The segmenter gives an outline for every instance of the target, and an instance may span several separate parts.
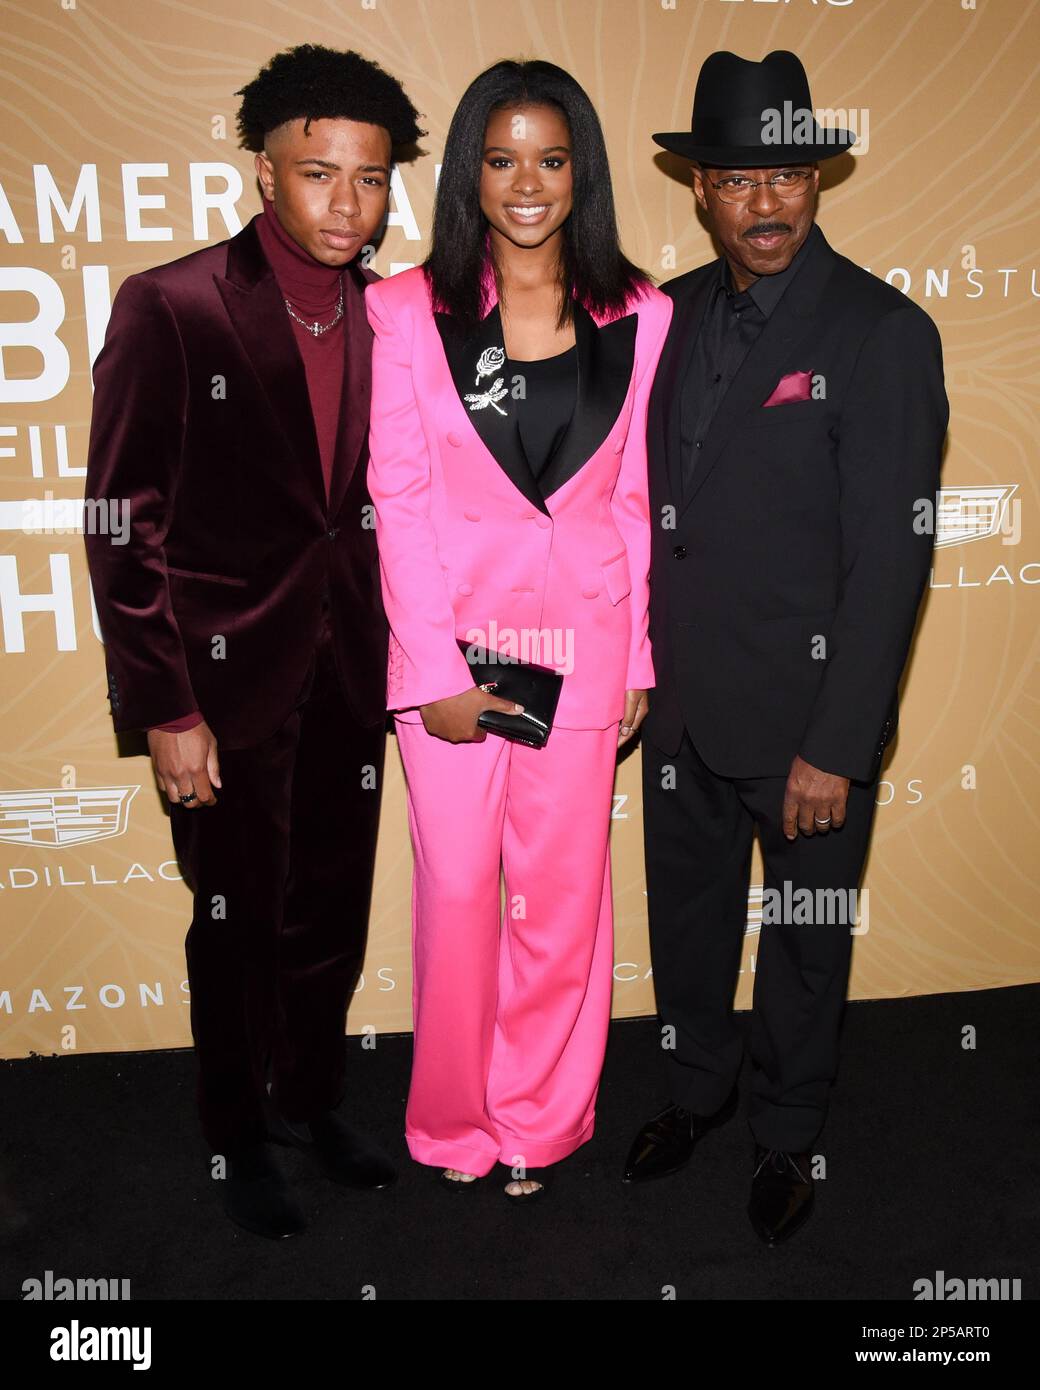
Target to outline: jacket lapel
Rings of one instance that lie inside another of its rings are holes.
[[[582,305],[575,303],[574,309],[578,372],[577,396],[574,411],[565,435],[539,480],[542,494],[546,499],[569,481],[597,451],[618,417],[628,392],[633,368],[637,315],[632,313],[599,327]]]
[[[307,487],[314,490],[325,509],[325,486],[304,367],[275,277],[264,255],[252,221],[228,242],[227,277],[213,276],[235,332],[259,382],[268,405],[290,449],[298,458]]]
[[[813,319],[824,287],[833,267],[835,255],[821,234],[794,280],[788,287],[743,361],[711,422],[694,472],[692,490],[681,502],[680,514],[686,511],[716,466],[731,436],[745,417],[759,408],[775,386],[778,376],[789,361],[799,357],[802,340],[815,334]],[[674,434],[675,465],[680,468],[678,431],[679,397],[678,392],[672,397],[668,425]],[[678,379],[678,391],[682,391],[682,378]]]
[[[367,435],[371,394],[371,360],[373,335],[364,307],[365,277],[351,262],[343,276],[345,313],[344,333],[345,363],[339,410],[338,428],[330,486],[329,515],[333,518],[337,515],[354,473]]]
[[[463,340],[451,316],[437,311],[434,316],[457,393],[475,430],[500,467],[528,501],[549,516],[546,499],[568,482],[597,451],[619,415],[628,392],[633,367],[637,317],[634,313],[601,326],[579,303],[574,308],[578,385],[574,411],[564,437],[539,480],[534,476],[518,430],[516,403],[512,396],[512,374],[522,372],[522,363],[506,363],[500,311],[497,299],[473,336]]]
[[[675,312],[657,375],[661,405],[657,420],[661,430],[658,442],[661,457],[665,457],[670,496],[677,501],[681,496],[680,396],[711,291],[717,283],[717,273],[701,275],[695,286]]]
[[[516,404],[510,393],[511,383],[507,374],[501,319],[497,300],[471,337],[464,339],[451,315],[436,311],[434,317],[454,384],[467,417],[489,451],[510,480],[530,503],[545,514],[549,514],[542,492],[532,472],[520,439],[516,416]]]

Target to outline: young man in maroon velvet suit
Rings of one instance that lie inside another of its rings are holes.
[[[277,1238],[303,1229],[303,1214],[276,1161],[271,1139],[304,1148],[334,1182],[380,1188],[396,1176],[383,1151],[334,1113],[343,1093],[345,1013],[363,957],[383,770],[387,641],[366,477],[371,335],[364,308],[364,286],[378,277],[356,263],[386,216],[392,151],[418,138],[417,114],[397,81],[358,55],[306,45],[279,55],[241,92],[240,142],[255,153],[264,210],[231,240],[129,278],[117,293],[104,348],[97,359],[86,494],[129,500],[133,534],[125,546],[87,535],[89,565],[106,651],[109,693],[116,731],[146,729],[156,774],[169,799],[175,848],[196,898],[186,945],[202,1124],[228,1216],[251,1230]]]

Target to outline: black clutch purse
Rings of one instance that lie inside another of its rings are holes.
[[[508,657],[472,643],[456,639],[470,666],[475,685],[490,689],[495,696],[521,704],[524,708],[524,714],[512,715],[494,710],[483,710],[477,721],[480,727],[499,736],[537,748],[543,747],[550,733],[564,677],[550,668]]]

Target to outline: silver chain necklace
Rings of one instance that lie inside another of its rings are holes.
[[[343,316],[344,310],[344,296],[342,275],[340,276],[339,285],[339,296],[335,314],[328,324],[321,324],[316,321],[312,323],[308,322],[296,313],[288,298],[283,298],[286,308],[291,318],[307,330],[316,338],[330,331],[340,320]]]

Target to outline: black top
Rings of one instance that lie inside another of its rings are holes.
[[[547,358],[532,360],[508,360],[508,378],[515,393],[517,424],[523,448],[535,477],[540,479],[560,444],[570,423],[576,399],[578,378],[577,352],[576,345],[564,352]],[[521,383],[522,378],[523,391],[517,390]]]
[[[736,292],[726,257],[720,258],[718,278],[712,286],[682,392],[680,412],[680,434],[682,453],[683,494],[688,495],[697,463],[697,458],[715,413],[750,349],[785,292],[796,276],[818,234],[815,222],[801,247],[783,272],[759,277],[744,292]]]

